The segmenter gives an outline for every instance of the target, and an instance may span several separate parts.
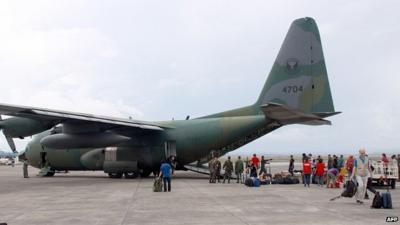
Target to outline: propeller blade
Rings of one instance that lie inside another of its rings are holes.
[[[7,136],[5,135],[7,141],[12,151],[15,153],[17,152],[16,149],[15,143],[14,142],[12,138],[13,137]]]

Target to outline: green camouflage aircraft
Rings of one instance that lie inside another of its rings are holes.
[[[291,25],[274,64],[260,95],[254,104],[247,106],[194,119],[150,122],[77,113],[30,107],[0,104],[0,114],[13,117],[0,121],[0,126],[12,150],[16,151],[13,138],[22,138],[34,135],[32,140],[26,145],[25,156],[31,166],[39,168],[49,168],[45,175],[52,176],[55,171],[74,170],[102,170],[111,177],[118,178],[123,177],[132,178],[138,175],[147,176],[159,167],[161,159],[176,155],[177,169],[184,169],[184,165],[195,162],[199,165],[208,161],[215,154],[222,155],[234,150],[282,126],[291,124],[324,125],[331,124],[324,118],[337,114],[334,109],[322,48],[319,32],[315,21],[308,17],[295,20]]]

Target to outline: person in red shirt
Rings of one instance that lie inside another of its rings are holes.
[[[385,167],[387,167],[389,163],[389,161],[385,153],[382,153],[381,161],[382,161]]]
[[[318,161],[318,163],[316,165],[316,170],[315,172],[317,185],[322,187],[324,183],[323,176],[324,178],[325,167],[325,163],[324,163],[322,158],[321,157]]]
[[[350,178],[353,170],[354,164],[354,160],[353,155],[349,155],[348,159],[347,159],[345,164],[348,175],[349,179]]]
[[[260,162],[257,156],[255,155],[257,154],[253,154],[253,156],[251,160],[253,165],[258,169],[259,167],[259,162]]]
[[[311,163],[309,162],[308,158],[303,161],[303,171],[304,183],[304,187],[306,187],[306,184],[309,188],[310,184],[310,179],[312,171],[311,167]]]

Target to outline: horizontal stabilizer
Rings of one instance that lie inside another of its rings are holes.
[[[283,125],[293,124],[316,125],[331,125],[330,121],[323,119],[325,117],[331,116],[340,113],[340,112],[309,113],[305,113],[297,109],[294,109],[287,106],[270,102],[270,103],[261,106],[262,110],[267,117],[278,122]]]

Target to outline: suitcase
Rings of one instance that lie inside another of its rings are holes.
[[[387,193],[382,193],[381,197],[382,199],[382,207],[388,209],[392,209],[392,202],[391,195],[388,191]]]
[[[385,171],[385,179],[388,185],[387,186],[387,191],[386,193],[382,193],[381,195],[382,201],[382,207],[386,209],[392,209],[392,200],[391,195],[389,191],[389,183],[387,178],[387,174]]]
[[[260,181],[258,178],[255,178],[253,181],[253,187],[260,187],[261,182]]]
[[[371,208],[381,208],[382,206],[382,196],[378,193],[380,192],[377,192],[374,197],[372,203]]]
[[[253,187],[253,179],[249,178],[248,177],[245,181],[245,185],[249,187]]]
[[[153,191],[156,192],[162,192],[162,179],[160,177],[156,177],[158,178],[155,178],[153,186]]]

